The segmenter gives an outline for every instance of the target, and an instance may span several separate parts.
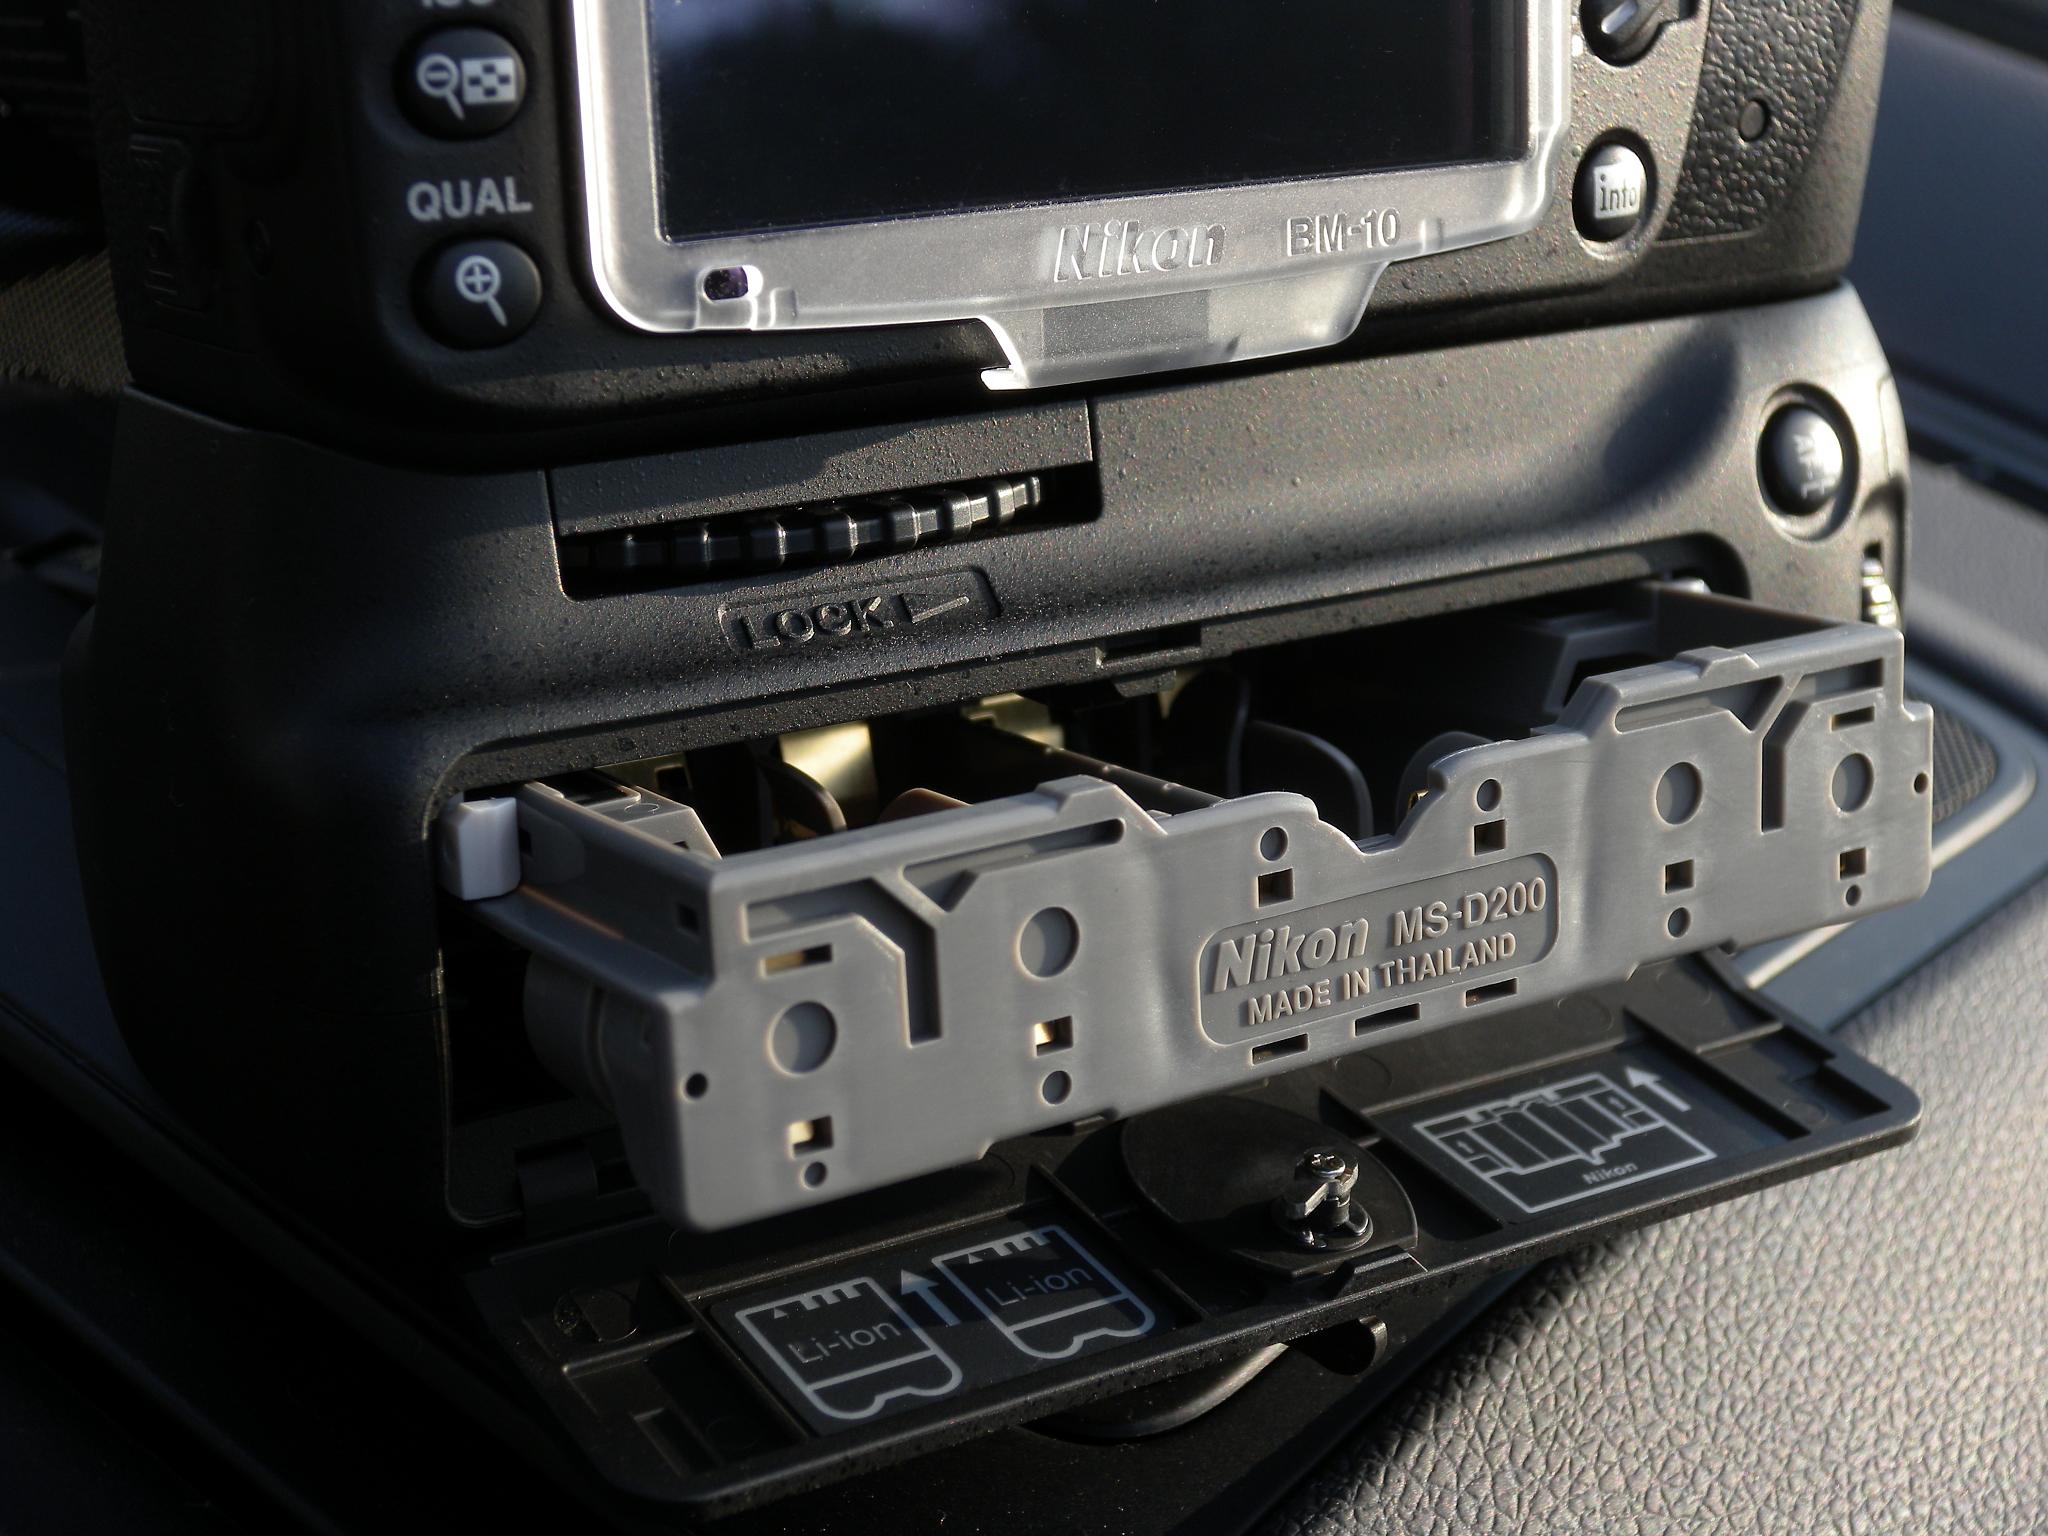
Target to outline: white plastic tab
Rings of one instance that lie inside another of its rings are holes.
[[[461,900],[471,901],[506,895],[520,883],[517,801],[508,797],[452,802],[439,819],[436,832],[436,856],[439,881],[444,889]]]

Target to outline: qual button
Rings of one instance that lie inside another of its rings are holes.
[[[449,246],[430,259],[422,272],[418,300],[424,322],[439,339],[455,347],[474,348],[496,346],[513,340],[530,326],[542,305],[543,287],[539,269],[525,252],[510,242],[497,239],[475,239]]]
[[[493,133],[513,120],[523,104],[526,86],[526,69],[518,50],[502,36],[485,28],[465,27],[436,30],[413,48],[400,72],[397,92],[408,117],[422,130],[442,138],[473,138]]]

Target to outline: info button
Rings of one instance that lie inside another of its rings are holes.
[[[1651,175],[1642,156],[1624,143],[1608,143],[1590,153],[1582,163],[1574,187],[1574,215],[1579,231],[1589,242],[1612,243],[1636,230],[1648,207]]]

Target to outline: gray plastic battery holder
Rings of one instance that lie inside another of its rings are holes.
[[[1903,698],[1903,639],[1896,632],[1849,624],[1596,676],[1581,684],[1558,725],[1443,757],[1397,834],[1354,843],[1296,794],[1256,794],[1169,816],[1151,814],[1107,781],[1068,777],[1025,794],[720,860],[688,810],[638,790],[591,808],[535,783],[516,794],[522,883],[471,910],[534,953],[526,991],[527,1025],[544,1061],[616,1110],[633,1171],[664,1216],[692,1229],[719,1229],[973,1161],[998,1140],[1096,1116],[1129,1116],[1423,1031],[1486,1026],[1489,1015],[1624,979],[1643,963],[1720,944],[1749,945],[1914,900],[1931,879],[1931,710]]]

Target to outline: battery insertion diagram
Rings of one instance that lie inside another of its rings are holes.
[[[1626,1088],[1604,1073],[1592,1073],[1417,1122],[1414,1130],[1521,1213],[1532,1214],[1593,1197],[1611,1189],[1635,1184],[1714,1159],[1716,1152],[1674,1121],[1672,1115],[1688,1108],[1685,1102],[1650,1073],[1630,1071]]]

